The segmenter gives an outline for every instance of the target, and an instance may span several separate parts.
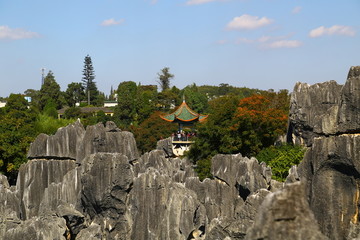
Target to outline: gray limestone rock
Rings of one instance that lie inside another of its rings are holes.
[[[127,234],[131,226],[126,216],[127,208],[126,204],[128,196],[128,192],[132,189],[134,174],[128,158],[127,156],[117,153],[98,153],[89,156],[83,160],[81,181],[82,185],[81,200],[83,209],[93,222],[101,226],[105,233],[105,239],[128,239]]]
[[[157,145],[156,149],[159,150],[164,151],[167,157],[175,157],[175,156],[172,149],[172,138],[170,137],[165,139],[164,139],[157,142]]]
[[[139,158],[139,154],[137,149],[135,140],[132,133],[120,130],[116,128],[112,122],[108,122],[106,126],[101,123],[92,126],[88,126],[85,134],[82,141],[79,144],[77,148],[77,156],[76,154],[77,163],[81,164],[82,160],[86,157],[92,154],[97,153],[120,153],[128,157],[129,161],[133,161]]]
[[[292,239],[296,240],[311,239],[315,240],[324,239],[329,239],[321,233],[318,226],[314,224],[316,221],[310,209],[307,200],[306,202],[304,187],[300,182],[295,183],[286,185],[283,190],[268,194],[264,201],[260,207],[256,216],[254,224],[251,228],[248,229],[245,239],[249,240],[262,239]]]
[[[54,212],[59,205],[63,202],[76,205],[78,197],[78,189],[79,191],[78,181],[75,174],[67,175],[72,181],[64,181],[67,173],[75,169],[76,165],[74,160],[32,160],[21,166],[19,170],[16,188],[19,200],[21,201],[21,219],[25,220],[37,216],[41,215],[41,212]],[[74,191],[67,191],[70,189],[74,189]]]
[[[294,88],[291,98],[290,106],[289,121],[288,140],[298,144],[302,144],[307,146],[311,146],[314,138],[325,135],[337,135],[347,133],[360,132],[360,118],[359,114],[360,108],[360,96],[359,92],[360,88],[360,66],[350,68],[347,80],[345,85],[340,85],[333,81],[310,85],[302,83],[297,83]]]
[[[95,223],[92,223],[90,226],[80,231],[78,235],[76,237],[77,240],[102,240],[103,238],[103,236],[101,226]]]
[[[339,239],[349,234],[351,225],[353,229],[360,228],[358,221],[359,201],[360,165],[358,160],[360,157],[360,135],[350,134],[343,134],[345,135],[336,136],[315,138],[313,145],[306,154],[303,161],[299,166],[298,172],[301,180],[307,184],[306,193],[311,208],[319,224],[321,231],[332,239]]]
[[[29,239],[34,240],[50,240],[48,239],[56,240],[64,240],[69,239],[68,231],[65,220],[62,218],[51,216],[45,217],[35,217],[17,224],[12,227],[9,227],[6,232],[4,239],[9,240]]]
[[[132,222],[131,239],[186,239],[193,234],[193,231],[200,229],[205,225],[205,219],[204,210],[197,199],[196,193],[188,189],[182,184],[173,182],[169,176],[163,175],[156,169],[149,167],[145,173],[141,173],[134,181],[133,189],[130,193],[130,203],[129,201]]]
[[[85,133],[85,129],[79,120],[74,123],[62,128],[59,128],[55,135],[51,136],[44,134],[40,134],[31,145],[28,154],[28,158],[31,159],[37,158],[38,159],[74,159],[75,161],[77,154],[77,147],[81,142]]]
[[[338,131],[343,133],[356,132],[360,132],[360,114],[359,116],[360,108],[360,93],[359,95],[360,87],[360,66],[353,67],[350,68],[347,80],[341,91],[340,97],[340,101],[338,115]]]

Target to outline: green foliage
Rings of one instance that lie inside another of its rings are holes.
[[[209,102],[209,116],[206,122],[202,124],[197,124],[198,137],[196,138],[195,142],[190,149],[189,154],[190,159],[195,163],[203,159],[207,159],[213,156],[218,153],[231,153],[237,149],[233,149],[231,135],[230,127],[232,124],[232,120],[236,110],[239,100],[237,96],[231,95],[227,95],[222,97],[217,98]]]
[[[158,73],[158,78],[159,78],[158,82],[162,90],[163,91],[168,90],[170,87],[170,81],[173,77],[174,79],[174,75],[169,72],[169,67],[165,67],[160,71],[162,72]]]
[[[49,100],[45,106],[43,112],[44,114],[48,116],[56,119],[58,116],[58,114],[56,109],[56,105],[54,101],[53,100]]]
[[[21,94],[11,94],[8,99],[6,107],[0,116],[0,171],[6,175],[12,183],[16,178],[17,170],[21,164],[27,161],[26,155],[30,144],[36,135],[36,132],[33,126],[36,115],[31,109],[28,109],[27,102]]]
[[[187,104],[191,106],[194,111],[199,113],[203,113],[207,112],[208,104],[208,100],[206,95],[200,92],[198,88],[195,83],[193,84],[188,86],[183,89],[180,93],[180,94],[184,96],[187,103]]]
[[[291,167],[291,166],[299,164],[303,158],[306,150],[305,148],[300,146],[286,145],[276,146],[271,146],[260,151],[256,157],[260,162],[264,162],[271,167],[274,179],[280,181],[284,181],[288,175],[288,171]]]
[[[279,136],[285,133],[287,124],[287,116],[288,112],[287,107],[281,105],[287,101],[282,101],[284,96],[287,100],[289,95],[281,93],[267,93],[261,95],[257,94],[250,97],[239,100],[239,96],[233,95],[226,95],[215,99],[209,102],[209,116],[204,124],[197,124],[198,136],[191,148],[189,152],[189,158],[198,165],[197,172],[206,172],[209,167],[202,168],[205,164],[197,164],[201,161],[204,161],[219,153],[224,154],[231,154],[240,153],[248,157],[255,156],[262,149],[271,146],[277,138]]]
[[[71,107],[67,109],[66,109],[64,113],[65,120],[66,119],[74,119],[83,117],[81,115],[81,111],[80,107]]]
[[[130,129],[134,134],[137,144],[139,150],[143,153],[147,152],[156,148],[157,141],[164,138],[170,137],[172,133],[176,132],[177,129],[177,125],[163,120],[160,117],[161,112],[154,112],[151,116],[137,127],[133,126]]]
[[[88,55],[86,55],[84,61],[83,76],[82,80],[84,89],[85,89],[86,94],[86,98],[88,101],[88,105],[93,105],[98,106],[96,105],[100,104],[98,99],[99,95],[99,92],[97,88],[96,83],[94,80],[95,79],[94,68],[93,66],[91,57]]]
[[[171,88],[173,89],[168,89],[163,91],[158,94],[157,99],[157,105],[156,103],[157,110],[166,112],[170,110],[172,106],[178,105],[178,103],[180,103],[179,91],[178,90],[176,87]]]
[[[46,105],[49,101],[51,101],[55,102],[56,106],[57,109],[61,108],[61,101],[62,103],[61,97],[61,93],[59,84],[57,83],[53,74],[50,70],[44,80],[44,84],[42,86],[38,95],[39,99],[39,107],[42,111]]]
[[[115,120],[118,125],[119,126],[123,128],[128,126],[136,121],[137,110],[136,106],[137,92],[137,86],[135,82],[131,81],[127,81],[119,84],[118,89],[118,104],[115,108],[114,116]]]
[[[36,119],[36,120],[34,124],[35,128],[37,134],[44,133],[50,135],[51,135],[55,134],[58,129],[58,128],[66,126],[74,122],[76,120],[72,119],[60,119],[54,118],[46,114],[39,114]]]
[[[202,181],[206,178],[212,178],[211,169],[211,157],[207,157],[209,158],[202,159],[197,162],[197,166],[196,166],[195,170],[197,173],[200,180]]]
[[[65,93],[68,106],[73,107],[75,107],[75,104],[80,102],[86,99],[84,88],[82,84],[81,83],[77,83],[73,82],[69,84],[68,85],[67,89]]]

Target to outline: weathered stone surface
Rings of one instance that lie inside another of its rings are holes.
[[[101,226],[95,223],[92,223],[88,228],[81,230],[77,236],[76,237],[77,240],[102,240],[103,238],[101,227]]]
[[[164,151],[167,157],[175,157],[175,156],[172,149],[172,138],[170,137],[165,139],[164,139],[157,142],[157,146],[156,148],[157,150],[161,150]]]
[[[303,142],[309,147],[302,162],[298,166],[291,169],[286,183],[300,181],[305,184],[305,195],[319,225],[321,232],[331,239],[353,239],[359,236],[360,228],[358,213],[359,212],[360,158],[360,119],[359,115],[360,107],[360,66],[350,68],[347,81],[343,86],[335,87],[335,83],[319,85],[319,96],[315,96],[315,91],[310,93],[307,88],[295,87],[297,91],[294,95],[290,115],[290,133],[294,136],[295,142]],[[324,97],[324,91],[328,91],[329,97]],[[315,85],[308,87],[315,89]],[[304,110],[298,109],[301,105]]]
[[[63,204],[63,205],[58,206],[56,212],[58,216],[64,218],[69,231],[70,236],[76,236],[82,229],[86,227],[84,221],[85,223],[85,218],[83,214],[75,209],[71,205],[67,204]]]
[[[76,122],[65,127],[58,129],[55,135],[51,136],[44,134],[40,134],[31,145],[28,154],[28,158],[32,159],[37,158],[37,159],[42,158],[55,158],[74,159],[75,161],[77,154],[77,148],[84,136],[85,130],[83,126],[80,121],[76,121]]]
[[[291,98],[290,104],[289,125],[288,136],[289,140],[297,144],[310,145],[312,144],[312,139],[324,133],[329,134],[335,134],[337,131],[336,125],[337,119],[337,110],[339,102],[339,92],[341,91],[342,85],[337,84],[334,80],[327,82],[310,85],[303,83],[297,83],[294,88]]]
[[[28,159],[72,159],[77,161],[80,164],[85,157],[98,152],[119,153],[126,155],[131,160],[136,160],[139,156],[138,151],[136,147],[136,143],[132,133],[123,131],[117,128],[113,122],[107,122],[105,126],[101,123],[89,127],[85,130],[80,121],[75,122],[75,123],[59,129],[54,136],[49,136],[45,134],[40,134],[31,145],[28,154]]]
[[[247,195],[261,188],[268,188],[270,183],[271,177],[271,169],[267,167],[265,163],[259,164],[255,158],[248,159],[247,157],[242,157],[240,153],[236,155],[217,155],[212,159],[212,163],[211,172],[215,178],[225,182],[228,186],[236,186],[239,192],[244,191],[244,194],[249,193]]]
[[[306,154],[303,161],[299,166],[298,173],[300,176],[301,181],[306,181],[307,187],[306,195],[322,232],[333,239],[339,239],[349,234],[350,225],[353,224],[359,228],[358,220],[359,204],[359,192],[360,176],[359,172],[360,168],[359,161],[360,153],[360,135],[350,134],[344,134],[344,135],[328,137],[322,137],[314,139],[313,145]]]
[[[297,83],[291,96],[289,121],[288,140],[298,144],[303,144],[307,146],[311,146],[314,138],[325,135],[336,135],[348,133],[360,132],[360,118],[359,114],[360,108],[360,96],[359,92],[360,88],[360,66],[351,67],[345,85],[340,85],[333,81],[311,85],[301,83]]]
[[[74,160],[32,160],[20,167],[16,187],[19,198],[21,202],[21,218],[25,220],[35,216],[40,215],[40,212],[54,212],[59,205],[64,202],[75,205],[78,197],[77,192],[79,188],[75,177],[73,181],[68,182],[64,180],[65,175],[70,171],[75,169],[76,165]],[[70,188],[76,190],[73,192],[68,192]],[[73,174],[68,177],[73,177],[77,175]]]
[[[260,206],[265,198],[270,192],[265,189],[261,189],[248,196],[244,204],[238,207],[238,209],[235,215],[235,219],[228,218],[224,219],[214,218],[209,225],[208,230],[206,234],[206,240],[211,240],[224,239],[228,236],[228,239],[244,239],[246,235],[247,230],[253,225],[255,217]]]
[[[71,238],[66,238],[67,234],[67,229],[65,221],[63,218],[48,216],[50,217],[40,217],[32,218],[31,220],[27,220],[13,226],[13,228],[8,228],[3,239],[12,240],[26,239],[37,240],[50,240],[48,239],[57,240],[63,240]]]
[[[146,153],[135,163],[133,163],[135,171],[135,175],[146,172],[147,169],[151,167],[156,169],[163,175],[168,176],[177,182],[185,182],[185,178],[197,176],[188,159],[184,158],[183,159],[179,158],[168,158],[165,153],[161,150],[153,150],[153,151]]]
[[[296,240],[311,239],[329,239],[323,235],[316,224],[316,221],[310,209],[305,196],[304,186],[299,182],[286,185],[284,189],[268,195],[259,209],[253,226],[248,231],[245,239],[249,240],[258,239],[292,239]]]
[[[352,67],[350,69],[347,80],[341,91],[340,98],[339,110],[338,115],[338,131],[343,133],[354,132],[360,132],[360,114],[359,116],[360,108],[360,66]]]
[[[85,157],[95,153],[120,153],[128,157],[129,160],[131,161],[135,160],[139,158],[139,154],[137,149],[135,140],[132,133],[123,131],[121,131],[114,126],[113,122],[108,122],[105,127],[101,122],[93,126],[88,126],[85,134],[82,141],[78,146],[77,154],[76,159],[77,159],[77,163],[81,163]]]
[[[91,220],[101,226],[105,230],[106,239],[127,239],[127,234],[129,231],[130,226],[126,215],[127,208],[126,204],[127,200],[127,196],[132,187],[134,174],[131,166],[128,157],[124,155],[116,153],[97,153],[85,158],[82,165],[82,176],[81,181],[83,188],[81,194],[81,198],[82,206],[86,214],[88,214]]]
[[[205,225],[205,219],[204,210],[197,199],[196,193],[188,189],[182,184],[172,182],[170,177],[162,174],[156,169],[149,167],[145,173],[141,173],[134,181],[134,185],[130,195],[130,201],[132,221],[133,224],[130,239],[187,239],[193,231],[198,229]]]

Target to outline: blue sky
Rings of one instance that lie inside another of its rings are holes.
[[[81,81],[84,57],[89,54],[93,61],[98,89],[108,94],[112,85],[115,89],[121,81],[134,81],[143,84],[157,84],[157,72],[167,66],[175,76],[171,84],[181,88],[193,83],[200,85],[217,85],[224,83],[240,87],[267,89],[292,89],[297,81],[313,83],[335,80],[344,84],[350,66],[360,65],[360,1],[356,0],[318,0],[314,1],[288,0],[103,0],[31,0],[0,0],[0,96],[5,97],[12,93],[22,93],[27,89],[40,89],[41,79],[41,68],[52,71],[62,90],[66,90],[68,83]]]

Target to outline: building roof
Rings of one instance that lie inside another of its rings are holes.
[[[194,111],[186,104],[185,99],[180,106],[172,113],[164,116],[159,116],[163,119],[170,122],[179,121],[185,122],[198,121],[202,122],[203,121],[209,116],[207,115],[205,115],[199,114]]]
[[[81,107],[80,110],[83,113],[92,113],[100,111],[103,111],[105,113],[112,113],[115,111],[109,108],[103,107]],[[58,114],[64,114],[65,112],[69,107],[65,107],[63,108],[59,110],[58,109]]]

